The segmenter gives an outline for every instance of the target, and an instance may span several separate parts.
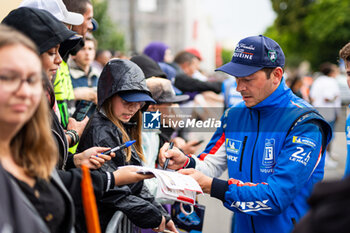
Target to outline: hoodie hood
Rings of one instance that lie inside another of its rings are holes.
[[[128,60],[120,59],[112,59],[104,67],[99,79],[98,84],[98,108],[101,109],[101,107],[106,101],[108,99],[114,95],[122,92],[135,91],[139,91],[144,93],[152,97],[151,93],[147,87],[144,74],[142,70],[134,63]],[[142,110],[148,109],[149,102],[146,102],[146,106]]]
[[[64,24],[55,18],[52,14],[47,11],[39,9],[25,7],[21,7],[12,11],[3,19],[2,23],[12,27],[18,30],[23,33],[31,39],[36,44],[39,49],[40,54],[44,53],[53,47],[71,38],[75,41],[76,40],[78,41],[82,38],[76,37],[78,38],[73,37],[75,33],[67,28]]]
[[[151,58],[155,61],[158,62],[163,62],[164,60],[165,51],[170,47],[161,42],[152,42],[146,46],[143,52],[143,53]]]

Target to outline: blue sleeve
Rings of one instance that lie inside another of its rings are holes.
[[[347,157],[346,161],[345,168],[344,176],[348,176],[350,173],[350,115],[348,115],[346,122],[346,126],[345,131],[346,135],[347,149]]]
[[[297,126],[290,132],[286,138],[284,145],[277,159],[273,174],[268,177],[266,183],[244,183],[238,180],[232,179],[228,180],[228,189],[225,193],[223,202],[225,207],[233,211],[240,212],[244,212],[250,215],[275,215],[279,214],[287,208],[295,199],[300,193],[302,188],[309,185],[311,186],[318,181],[322,180],[324,171],[324,158],[321,154],[322,148],[322,134],[319,128],[316,124],[309,123],[305,123]],[[221,182],[215,182],[216,185],[223,183]]]

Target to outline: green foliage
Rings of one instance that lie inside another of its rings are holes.
[[[124,34],[118,31],[117,27],[108,14],[108,4],[107,0],[92,0],[93,5],[94,9],[94,17],[99,24],[99,29],[92,33],[98,42],[98,49],[106,49],[120,51],[125,51],[126,48],[125,43],[125,39]]]
[[[273,26],[266,30],[265,35],[270,37],[278,42],[285,52],[287,65],[291,67],[295,67],[304,60],[308,60],[311,64],[313,69],[316,71],[320,64],[326,61],[336,63],[338,58],[338,50],[350,40],[350,19],[349,15],[350,9],[350,1],[346,0],[271,0],[274,11],[278,14]]]
[[[221,52],[221,56],[222,58],[223,64],[225,64],[231,61],[233,55],[233,51],[228,49],[223,48]]]

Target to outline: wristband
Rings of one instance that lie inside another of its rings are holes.
[[[187,159],[182,168],[179,169],[182,169],[187,168],[187,167],[190,162],[191,155],[189,154],[190,155],[186,155]]]
[[[188,156],[187,159],[183,167],[182,168],[182,169],[186,168],[189,163],[190,159]]]
[[[70,145],[71,147],[75,145],[79,142],[79,137],[78,133],[74,130],[69,130],[65,132],[67,135],[71,137],[71,145]]]
[[[107,183],[106,192],[108,192],[110,188],[111,182],[111,176],[110,172],[106,172],[107,176]]]

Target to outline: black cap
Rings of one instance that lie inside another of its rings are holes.
[[[2,23],[7,25],[13,27],[23,33],[31,39],[38,46],[40,54],[44,53],[53,47],[74,36],[76,33],[68,29],[63,23],[58,20],[50,13],[44,10],[24,7],[21,7],[12,11],[3,19]]]
[[[166,74],[161,69],[157,62],[156,62],[152,59],[146,55],[135,55],[137,56],[133,56],[130,60],[135,63],[140,67],[144,74],[146,78],[146,79],[152,77],[160,77],[167,78]]]

